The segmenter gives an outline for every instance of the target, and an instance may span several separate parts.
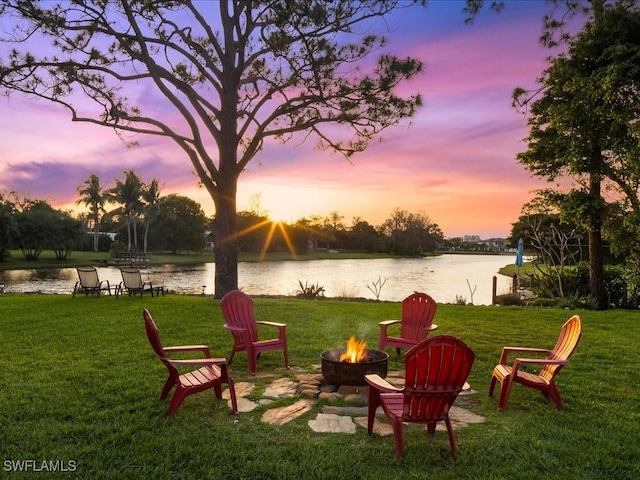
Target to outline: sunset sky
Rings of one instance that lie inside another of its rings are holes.
[[[515,87],[531,87],[546,65],[545,58],[556,53],[539,45],[543,15],[549,11],[549,4],[541,1],[507,1],[503,13],[482,12],[473,24],[464,24],[463,1],[432,1],[427,8],[411,8],[388,19],[389,50],[399,55],[418,57],[425,63],[424,73],[401,89],[405,93],[421,92],[425,104],[411,123],[386,130],[380,140],[349,162],[339,155],[315,150],[313,142],[281,144],[269,143],[240,178],[238,209],[248,209],[253,196],[260,195],[260,207],[273,218],[291,222],[305,216],[339,212],[348,226],[355,215],[376,226],[382,223],[395,208],[426,214],[441,227],[446,237],[477,235],[483,238],[507,236],[524,203],[532,198],[532,190],[545,186],[544,181],[532,178],[515,160],[516,153],[525,150],[526,119],[511,108],[511,93]],[[14,94],[11,98],[0,97],[0,190],[14,190],[30,196],[45,199],[58,208],[75,208],[76,187],[94,172],[108,188],[131,167],[147,182],[156,177],[162,185],[162,194],[179,193],[199,201],[207,215],[214,215],[213,203],[205,189],[198,188],[197,179],[185,154],[168,140],[139,137],[140,147],[129,148],[108,128],[72,123],[68,112],[61,107]]]

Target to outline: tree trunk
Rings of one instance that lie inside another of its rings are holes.
[[[95,221],[94,224],[94,252],[98,252],[99,248],[99,225],[97,221]]]
[[[131,230],[130,219],[129,214],[127,214],[126,221],[127,230],[128,244],[127,253],[131,253],[132,240],[131,237]]]
[[[146,221],[145,222],[144,240],[143,245],[143,253],[147,253],[148,238],[148,234],[150,222]]]
[[[132,218],[132,222],[133,228],[132,226],[133,231],[133,235],[134,241],[133,240],[135,252],[139,252],[138,243],[138,239],[137,224],[135,215],[133,215]]]
[[[238,289],[238,245],[236,227],[236,201],[237,179],[232,174],[230,178],[225,178],[223,182],[218,183],[218,190],[214,200],[216,211],[214,227],[215,241],[215,297],[219,299],[230,291]]]
[[[221,59],[223,72],[221,76],[222,90],[219,118],[220,130],[216,140],[219,158],[218,172],[215,176],[215,189],[210,189],[216,210],[214,226],[215,256],[215,297],[220,299],[227,293],[238,288],[238,256],[237,219],[237,189],[238,179],[243,167],[238,164],[238,149],[241,138],[238,133],[237,120],[239,109],[238,91],[240,87],[241,69],[235,64],[240,55],[234,35],[227,35],[234,27],[229,23],[224,25],[225,35],[225,54]]]
[[[601,183],[598,176],[592,174],[590,180],[590,194],[598,206],[593,211],[591,215],[589,233],[588,231],[589,251],[589,261],[590,265],[589,274],[589,289],[592,296],[596,302],[596,308],[600,310],[606,310],[608,307],[608,301],[606,292],[604,286],[604,274],[601,231],[602,217],[602,209],[600,205],[601,195]]]
[[[589,277],[590,285],[590,292],[596,301],[596,308],[600,310],[606,310],[608,307],[607,295],[604,286],[604,273],[602,257],[602,250],[601,233],[599,229],[589,232],[589,243],[590,273]]]

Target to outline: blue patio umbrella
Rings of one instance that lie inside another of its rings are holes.
[[[515,263],[518,267],[524,266],[523,265],[524,243],[521,237],[518,241],[517,246],[516,258]],[[519,268],[518,269],[518,274],[519,272]]]

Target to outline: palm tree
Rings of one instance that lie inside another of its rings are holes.
[[[122,205],[117,212],[124,216],[126,222],[128,239],[128,252],[131,252],[132,242],[132,229],[133,231],[133,244],[136,251],[138,247],[136,218],[141,210],[142,204],[140,199],[143,183],[136,173],[132,170],[128,170],[124,172],[125,176],[124,182],[117,179],[115,180],[116,184],[113,188],[109,190],[110,198],[113,202]]]
[[[107,196],[100,184],[99,177],[92,173],[81,185],[77,187],[77,192],[81,198],[75,203],[80,204],[84,204],[89,208],[90,212],[88,218],[92,225],[94,236],[94,251],[97,252],[99,245],[99,227],[101,216],[105,211],[104,206]]]
[[[144,219],[145,228],[144,233],[144,253],[147,253],[147,244],[149,227],[151,219],[157,214],[158,205],[157,204],[160,197],[160,187],[157,179],[153,179],[150,184],[143,186],[141,194],[141,197],[144,203],[144,208],[145,212]]]

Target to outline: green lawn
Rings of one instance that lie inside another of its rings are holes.
[[[478,400],[471,410],[487,420],[456,431],[459,450],[457,458],[451,456],[445,431],[431,436],[417,425],[405,428],[405,458],[396,460],[392,437],[368,436],[360,426],[355,435],[314,433],[306,423],[321,411],[322,405],[283,427],[260,423],[266,406],[234,418],[226,404],[207,392],[188,397],[173,419],[166,419],[167,402],[157,399],[166,373],[145,339],[141,308],[150,309],[166,345],[198,343],[210,344],[214,356],[226,356],[231,345],[231,335],[225,331],[218,301],[202,296],[130,297],[47,295],[1,295],[0,300],[0,368],[3,388],[0,392],[0,455],[3,478],[166,479],[386,479],[634,479],[640,477],[639,411],[638,407],[640,327],[637,312],[620,310],[607,312],[440,305],[436,315],[437,333],[459,336],[473,348],[477,357],[469,380]],[[239,353],[230,369],[235,381],[256,381],[255,399],[272,379],[302,371],[312,371],[321,351],[342,346],[351,333],[377,346],[378,321],[399,317],[399,303],[316,301],[293,299],[255,299],[259,319],[287,322],[292,370],[284,371],[281,352],[267,352],[260,357],[258,378],[247,376],[246,355]],[[569,365],[558,376],[558,386],[566,407],[560,412],[539,393],[515,384],[505,412],[497,412],[497,398],[486,397],[491,371],[504,344],[553,347],[560,325],[574,313],[582,315],[584,327],[583,339]],[[52,473],[14,472],[10,463],[24,460],[73,462],[76,471]],[[389,369],[401,369],[401,358],[391,351]],[[293,403],[295,399],[278,400],[277,406]]]

